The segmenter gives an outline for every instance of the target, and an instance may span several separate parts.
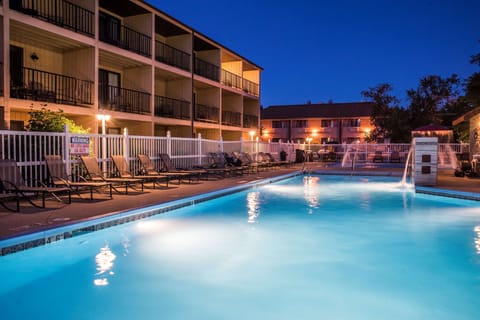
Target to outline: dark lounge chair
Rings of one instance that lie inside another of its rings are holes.
[[[166,170],[162,171],[157,170],[155,164],[148,155],[142,154],[137,155],[140,162],[144,174],[149,176],[162,175],[166,176],[173,180],[174,179],[178,179],[179,185],[183,179],[188,178],[191,183],[192,176],[196,176],[191,174],[187,171],[170,171]]]
[[[97,158],[92,156],[81,156],[81,160],[87,172],[89,181],[102,182],[109,182],[115,185],[121,185],[125,186],[125,194],[128,194],[129,187],[136,190],[135,185],[140,183],[142,192],[144,188],[143,180],[135,178],[117,178],[105,177],[102,172],[98,164]],[[119,192],[119,190],[113,186],[112,186],[115,191]]]
[[[111,157],[119,177],[125,179],[140,179],[145,181],[152,182],[154,189],[156,184],[162,181],[165,182],[167,187],[169,182],[170,178],[169,176],[159,174],[155,175],[134,175],[130,170],[130,168],[126,160],[123,155],[112,155]]]
[[[20,208],[19,197],[15,194],[0,193],[0,205],[4,208],[10,211],[19,212]],[[13,199],[16,203],[16,205],[15,209],[13,209],[6,205],[6,202],[12,201]]]
[[[93,200],[93,191],[97,191],[101,188],[108,188],[110,198],[112,198],[112,182],[106,182],[100,181],[98,182],[88,181],[82,177],[79,177],[85,181],[73,182],[67,173],[65,165],[60,155],[46,155],[44,156],[51,183],[56,187],[66,187],[77,193],[81,197],[79,190],[83,189],[88,189],[90,192],[90,199]]]
[[[68,197],[68,203],[71,203],[71,189],[66,187],[59,188],[55,188],[43,186],[28,186],[22,175],[21,171],[15,160],[4,159],[0,161],[0,191],[7,193],[13,193],[17,196],[25,199],[32,205],[39,208],[45,208],[46,198],[47,193],[62,203],[63,202],[59,196],[60,193],[67,193]],[[41,194],[41,205],[34,202],[32,198],[39,196]]]

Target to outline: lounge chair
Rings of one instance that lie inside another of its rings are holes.
[[[187,173],[192,177],[196,177],[198,182],[201,176],[205,176],[208,181],[208,177],[212,174],[219,176],[224,177],[226,170],[222,168],[210,166],[204,167],[197,167],[190,169],[180,169],[175,167],[172,160],[169,155],[165,153],[161,153],[159,156],[162,163],[162,171],[170,172],[183,173]]]
[[[183,179],[188,178],[191,183],[191,181],[193,176],[197,174],[191,174],[187,171],[161,171],[157,170],[155,164],[148,155],[140,154],[137,156],[140,162],[143,171],[145,175],[149,176],[162,175],[169,177],[171,179],[178,179],[179,185]]]
[[[137,184],[141,185],[142,192],[144,188],[144,180],[135,178],[117,178],[105,177],[102,172],[98,164],[97,158],[92,156],[81,156],[81,160],[87,172],[88,177],[89,181],[102,182],[109,182],[113,184],[117,184],[125,186],[125,194],[128,194],[129,187],[135,190],[137,188],[133,187]],[[113,186],[112,186],[115,191],[119,192],[119,190]]]
[[[66,187],[77,193],[81,197],[80,192],[79,194],[80,189],[89,189],[90,193],[90,199],[93,200],[93,191],[97,191],[101,188],[109,188],[109,195],[112,199],[112,182],[106,182],[100,181],[98,182],[88,181],[82,177],[79,178],[85,181],[73,182],[67,173],[65,165],[60,155],[45,155],[44,157],[49,175],[51,183],[56,187]]]
[[[167,187],[171,177],[169,176],[159,174],[155,175],[135,175],[131,172],[128,164],[126,160],[123,155],[112,155],[111,157],[114,165],[120,178],[129,179],[139,179],[153,183],[153,188],[155,188],[155,185],[161,181],[165,182]]]
[[[285,165],[289,165],[290,163],[289,161],[285,160],[286,161],[276,160],[271,153],[265,153],[265,156],[269,159],[270,163],[276,164],[276,165],[280,166]]]
[[[217,174],[221,175],[223,178],[227,175],[231,175],[233,173],[243,173],[246,167],[238,167],[228,161],[229,155],[224,152],[211,152],[208,154],[209,158],[209,165],[207,170],[215,170]]]
[[[398,151],[392,151],[390,157],[390,162],[392,163],[397,162],[395,163],[400,163],[401,159],[400,161],[400,155]]]
[[[16,194],[14,194],[0,193],[0,205],[4,208],[10,211],[19,212],[20,207],[19,198]],[[6,202],[14,200],[16,201],[16,207],[17,208],[13,209],[6,205]]]
[[[383,162],[383,156],[382,151],[375,151],[374,157],[373,158],[373,162]]]
[[[4,159],[0,161],[0,191],[8,193],[12,193],[27,200],[32,205],[39,208],[45,208],[46,196],[48,194],[52,196],[59,201],[63,202],[57,194],[64,193],[68,194],[68,203],[71,203],[71,189],[66,187],[58,188],[42,186],[31,187],[27,185],[15,160]],[[36,196],[41,195],[41,205],[39,205],[31,199]]]

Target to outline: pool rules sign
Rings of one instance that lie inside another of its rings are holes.
[[[73,155],[89,155],[90,147],[90,139],[91,138],[87,137],[72,136],[71,138],[70,136],[70,154]]]

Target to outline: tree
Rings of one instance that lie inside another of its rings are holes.
[[[86,129],[79,125],[75,124],[73,120],[67,118],[64,113],[60,108],[58,112],[52,111],[46,108],[47,104],[43,104],[41,110],[33,110],[33,104],[31,107],[32,109],[29,113],[30,118],[26,127],[28,131],[55,132],[64,132],[64,125],[68,125],[69,132],[74,133],[88,133],[90,129]]]
[[[399,99],[391,94],[393,87],[387,83],[383,83],[360,93],[368,100],[374,103],[371,119],[374,128],[365,139],[372,142],[385,139],[389,139],[393,142],[407,142],[410,138],[410,132],[408,124],[408,113],[399,106]]]
[[[422,78],[417,89],[411,89],[407,90],[407,95],[410,102],[408,109],[410,116],[410,121],[412,129],[429,124],[445,124],[441,116],[445,114],[452,114],[448,110],[453,108],[457,104],[457,100],[459,96],[461,82],[457,75],[454,74],[446,79],[444,79],[437,75],[432,75]]]
[[[465,99],[475,107],[480,105],[480,72],[475,72],[466,80],[465,87]],[[480,53],[471,57],[470,64],[476,64],[480,67]]]

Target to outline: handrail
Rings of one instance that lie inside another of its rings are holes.
[[[159,41],[155,41],[155,60],[165,63],[169,65],[174,66],[187,71],[190,71],[190,59],[191,55],[183,51],[168,45]]]
[[[163,117],[181,119],[190,119],[190,102],[182,100],[165,97],[156,95],[154,98],[154,115],[158,117]]]
[[[219,72],[220,68],[217,66],[213,64],[196,57],[195,59],[194,70],[195,74],[199,75],[204,77],[218,82],[219,80]]]
[[[62,0],[46,0],[26,1],[10,0],[10,9],[27,14],[61,27],[92,37],[94,37],[94,12],[68,1]]]
[[[143,114],[150,114],[150,94],[145,92],[129,89],[113,86],[99,85],[99,104],[105,109],[130,113]]]
[[[82,80],[72,77],[31,68],[21,67],[19,69],[20,73],[15,75],[14,80],[12,80],[10,88],[10,97],[20,99],[59,103],[73,105],[86,104],[93,105],[93,81],[87,80]]]

